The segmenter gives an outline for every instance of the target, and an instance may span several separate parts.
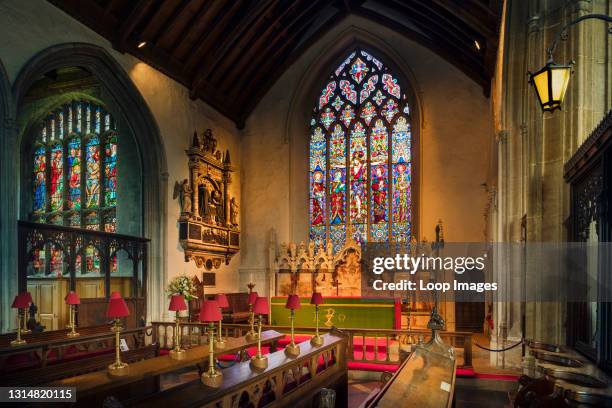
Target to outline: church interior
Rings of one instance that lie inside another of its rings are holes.
[[[612,407],[612,253],[607,250],[612,233],[608,196],[612,191],[612,0],[0,0],[0,369],[0,404],[108,407],[173,406],[178,407]],[[456,266],[391,267],[391,258],[447,259]],[[476,252],[484,262],[459,270],[457,260]],[[412,280],[428,287],[418,291],[399,285]],[[463,290],[482,284],[488,288],[468,297]],[[447,278],[456,291],[446,291]]]

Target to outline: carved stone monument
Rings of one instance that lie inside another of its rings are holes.
[[[189,170],[189,179],[174,184],[174,199],[178,198],[181,209],[179,220],[179,239],[185,253],[185,261],[194,260],[197,266],[210,270],[219,268],[222,262],[228,263],[232,256],[239,251],[240,238],[238,204],[235,197],[229,198],[228,188],[232,181],[231,175],[234,171],[231,165],[230,155],[227,149],[224,155],[217,148],[217,140],[213,137],[212,130],[208,129],[199,135],[195,131],[191,147],[187,151]]]

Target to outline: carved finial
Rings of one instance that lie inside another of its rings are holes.
[[[200,146],[200,142],[197,133],[198,132],[194,130],[193,138],[192,143],[192,147],[196,147],[199,148]]]
[[[226,150],[224,161],[224,164],[227,166],[231,165],[231,162],[229,150]]]

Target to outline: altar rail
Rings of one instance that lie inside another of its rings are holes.
[[[239,363],[223,370],[223,382],[220,388],[214,389],[203,386],[198,379],[163,390],[145,397],[135,397],[125,402],[125,406],[140,407],[164,406],[181,407],[203,407],[207,408],[230,407],[287,407],[302,408],[316,406],[319,392],[323,387],[335,389],[336,393],[336,407],[347,407],[347,385],[346,338],[343,334],[331,332],[323,335],[324,344],[318,348],[313,346],[308,342],[304,342],[299,345],[301,352],[297,358],[288,358],[282,350],[268,355],[268,368],[264,371],[257,371],[250,369],[248,361]]]
[[[431,332],[424,330],[367,329],[341,329],[348,337],[347,358],[349,362],[359,362],[381,364],[399,364],[401,360],[399,349],[396,354],[391,352],[392,343],[403,345],[413,343],[430,341]],[[438,332],[445,342],[449,345],[463,350],[463,363],[459,367],[472,367],[472,332],[447,332]],[[192,322],[182,324],[183,344],[185,346],[205,344],[207,324]],[[154,342],[159,342],[161,348],[172,348],[174,335],[174,322],[152,322]],[[238,337],[246,334],[249,329],[249,325],[239,324],[223,324],[223,335],[227,337]],[[289,326],[272,326],[264,325],[265,330],[273,330],[287,334],[291,331]],[[315,327],[295,327],[295,333],[314,333]],[[320,332],[328,332],[333,328],[320,328]]]

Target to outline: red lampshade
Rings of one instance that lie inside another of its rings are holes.
[[[287,299],[286,306],[284,306],[288,309],[295,310],[300,309],[301,305],[299,296],[295,294],[291,294]]]
[[[113,291],[110,296],[111,299],[121,298],[121,294],[117,291]]]
[[[176,295],[172,295],[170,302],[169,309],[167,310],[176,312],[178,311],[182,311],[187,310],[187,306],[183,295],[175,294]]]
[[[263,297],[257,297],[253,307],[253,312],[256,314],[263,315],[267,315],[269,311],[267,298]]]
[[[314,292],[312,295],[310,302],[310,304],[316,305],[320,305],[324,303],[322,295],[318,292]]]
[[[19,293],[21,294],[16,295],[13,302],[11,307],[19,309],[24,308],[28,308],[29,304],[28,300],[24,293]]]
[[[250,293],[248,299],[248,303],[249,305],[253,305],[258,297],[258,293],[254,291]]]
[[[77,293],[73,291],[70,291],[67,295],[65,299],[65,303],[69,305],[76,305],[80,304],[80,299]]]
[[[33,303],[33,300],[30,292],[24,292],[24,295],[28,303],[31,304]]]
[[[123,298],[111,298],[108,305],[107,312],[107,317],[114,319],[125,317],[129,315],[129,310]]]
[[[224,294],[218,294],[214,297],[217,302],[220,308],[225,308],[229,307],[229,303],[226,295]]]
[[[217,301],[213,300],[204,301],[200,312],[200,318],[199,316],[201,322],[214,322],[222,320],[222,317]]]

